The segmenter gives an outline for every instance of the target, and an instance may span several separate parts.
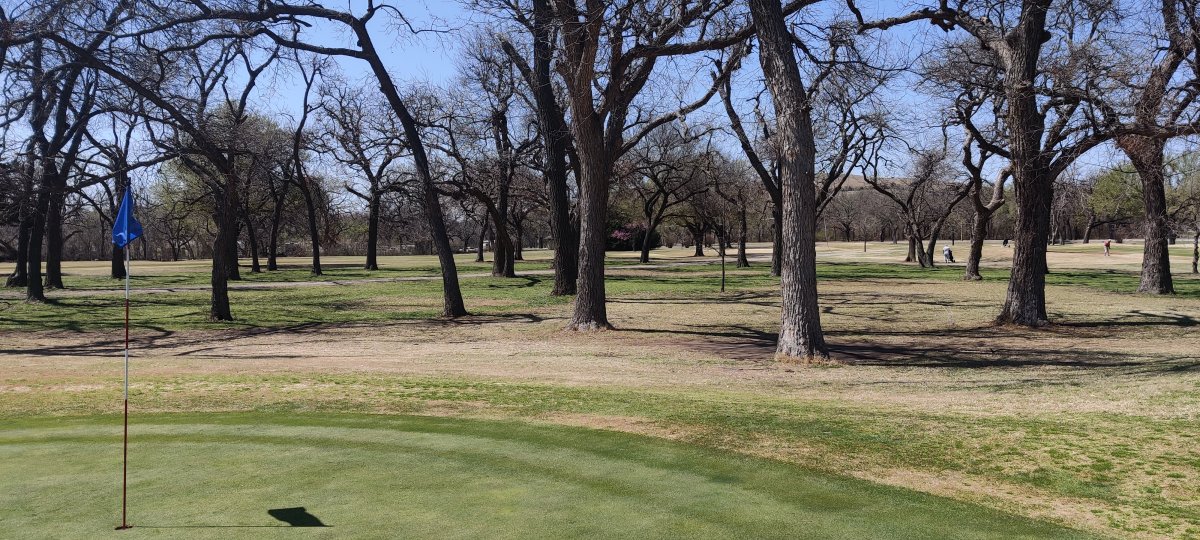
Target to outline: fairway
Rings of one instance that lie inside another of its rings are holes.
[[[326,527],[306,529],[302,537],[357,538],[841,538],[1086,538],[1079,533],[916,492],[820,474],[786,464],[616,432],[504,422],[396,416],[247,414],[161,415],[141,419],[133,426],[131,494],[133,532],[111,532],[116,508],[119,418],[99,417],[16,422],[0,432],[0,528],[24,538],[99,537],[294,538],[267,510],[303,507]]]

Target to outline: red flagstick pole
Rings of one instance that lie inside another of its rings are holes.
[[[124,424],[123,447],[122,482],[122,510],[121,525],[115,529],[120,530],[132,528],[127,522],[127,473],[128,451],[128,415],[129,407],[128,398],[129,376],[129,327],[130,265],[129,244],[123,247],[125,258],[125,329],[124,352]]]

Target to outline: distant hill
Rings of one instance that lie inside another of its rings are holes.
[[[872,189],[863,176],[856,174],[852,174],[847,177],[842,188],[843,191],[852,191]],[[881,183],[885,185],[901,185],[910,183],[912,179],[899,177],[885,177],[880,179]]]

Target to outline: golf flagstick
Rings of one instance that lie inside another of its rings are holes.
[[[127,523],[127,468],[128,456],[129,366],[130,288],[130,246],[133,240],[142,236],[142,226],[133,216],[133,203],[131,186],[127,185],[120,207],[113,221],[112,241],[118,247],[124,250],[125,268],[125,316],[124,367],[123,412],[124,422],[122,462],[122,493],[121,524],[116,530],[128,529],[132,526]]]
[[[132,526],[127,523],[127,473],[128,451],[128,419],[129,405],[128,401],[129,375],[129,327],[130,321],[129,317],[130,291],[130,264],[129,245],[127,244],[123,249],[125,257],[125,325],[124,354],[124,388],[123,395],[124,411],[123,415],[124,419],[122,469],[122,498],[121,525],[116,530],[128,529]]]

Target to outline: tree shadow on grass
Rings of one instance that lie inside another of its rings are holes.
[[[229,347],[230,337],[249,337],[279,335],[301,335],[316,332],[325,327],[324,323],[311,322],[279,327],[260,327],[237,330],[232,336],[227,332],[196,333],[192,332],[181,333],[163,328],[142,324],[137,327],[138,335],[131,337],[131,349],[139,350],[176,346],[172,339],[185,339],[189,345],[214,344],[209,347],[203,347],[182,352],[180,356],[193,355]],[[97,339],[71,343],[57,343],[41,347],[0,349],[0,355],[17,354],[48,357],[65,356],[105,357],[119,355],[124,347],[124,335],[119,328],[113,331],[93,334]]]
[[[488,324],[501,323],[540,323],[546,320],[543,316],[533,313],[497,313],[493,314],[474,314],[463,317],[458,317],[450,319],[443,318],[426,321],[416,321],[422,324],[435,324],[441,326],[483,326]]]
[[[1169,326],[1184,327],[1192,327],[1200,325],[1200,322],[1194,316],[1180,313],[1154,313],[1138,309],[1129,311],[1117,318],[1103,320],[1083,321],[1064,320],[1054,323],[1058,326],[1076,328],[1100,328],[1133,327]]]
[[[1148,359],[1133,358],[1126,352],[1082,351],[1068,347],[1048,348],[1035,348],[1024,339],[1021,330],[1003,327],[979,327],[962,329],[941,329],[906,332],[878,332],[871,335],[877,340],[829,341],[829,347],[832,358],[843,365],[857,366],[974,369],[1057,367],[1113,370],[1129,374],[1175,373],[1200,370],[1200,359],[1186,356]],[[626,331],[653,334],[666,334],[684,337],[679,343],[685,348],[733,360],[753,362],[768,362],[774,357],[778,334],[746,326],[691,325],[684,328],[672,329],[625,329]],[[886,338],[908,339],[913,337],[922,338],[922,344],[887,342]],[[826,332],[827,337],[836,336],[838,332]]]

